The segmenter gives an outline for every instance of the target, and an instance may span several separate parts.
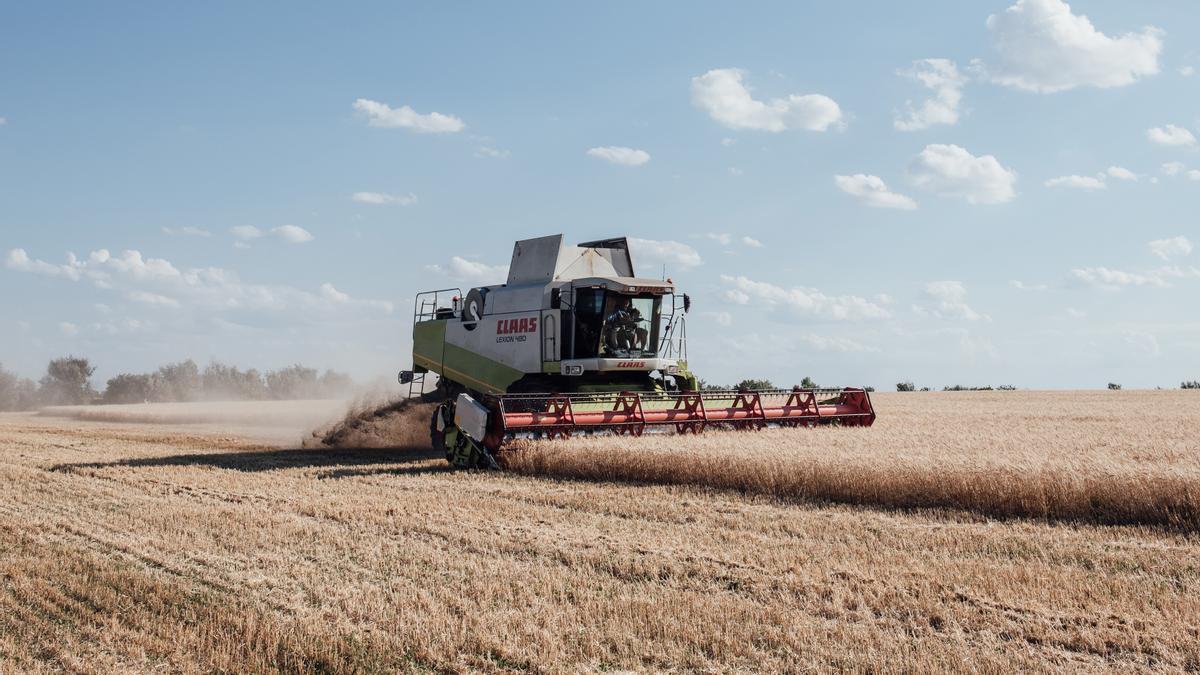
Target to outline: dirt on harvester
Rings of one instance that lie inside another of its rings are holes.
[[[363,404],[352,408],[343,419],[315,431],[303,444],[305,448],[377,448],[426,449],[430,448],[429,423],[434,405],[417,398],[410,399],[406,398],[381,404]]]

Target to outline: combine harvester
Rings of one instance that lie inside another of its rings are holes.
[[[410,396],[423,392],[427,373],[439,375],[436,390],[424,395],[440,402],[430,422],[434,449],[443,450],[451,464],[461,467],[494,467],[505,442],[515,437],[556,438],[601,431],[637,436],[656,430],[699,433],[709,427],[751,429],[769,426],[871,425],[876,417],[868,394],[864,389],[815,390],[701,391],[687,363],[685,316],[692,304],[687,294],[678,294],[672,281],[636,277],[625,237],[566,246],[561,234],[516,242],[506,284],[474,288],[464,295],[458,287],[418,293],[414,302],[413,370],[400,372],[399,381],[410,386]]]

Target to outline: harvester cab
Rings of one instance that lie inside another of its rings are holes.
[[[568,245],[561,234],[515,242],[506,283],[467,289],[451,288],[418,293],[414,303],[413,370],[400,372],[400,383],[410,385],[410,396],[419,393],[440,403],[431,420],[432,443],[457,467],[493,466],[504,442],[518,435],[555,438],[582,432],[606,431],[639,435],[648,428],[699,432],[707,426],[748,427],[826,423],[869,425],[875,418],[866,391],[855,389],[831,391],[699,392],[697,379],[688,368],[685,317],[691,298],[677,293],[673,281],[636,277],[625,237]],[[425,394],[425,378],[430,372],[438,376],[436,390]]]

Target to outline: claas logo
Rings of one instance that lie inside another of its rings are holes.
[[[645,367],[646,363],[645,361],[621,361],[616,364],[616,368],[641,368]]]
[[[520,334],[533,333],[537,332],[537,328],[538,320],[536,316],[531,318],[509,319],[502,319],[497,322],[497,335]]]

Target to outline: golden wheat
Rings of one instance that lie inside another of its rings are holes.
[[[0,671],[304,672],[586,670],[962,670],[1179,671],[1200,669],[1200,538],[1172,528],[990,519],[979,509],[884,509],[801,501],[763,489],[725,489],[706,483],[667,484],[572,480],[496,472],[453,472],[430,450],[282,449],[182,428],[0,414]],[[786,442],[771,432],[685,439],[701,459],[736,439],[744,462],[795,462],[795,452],[871,467],[890,464],[930,469],[1067,471],[1090,475],[1195,475],[1196,398],[1121,391],[1116,398],[1019,393],[1003,399],[977,394],[878,397],[881,423],[871,430],[795,430]],[[420,427],[411,444],[423,444],[424,412],[400,411]],[[548,446],[545,461],[560,461],[559,446]],[[583,453],[603,450],[579,438]]]
[[[792,500],[836,502],[899,508],[941,507],[968,510],[987,516],[1085,520],[1103,523],[1159,525],[1189,531],[1200,530],[1200,397],[1188,392],[1139,393],[1022,393],[966,394],[956,393],[877,395],[876,399],[885,412],[873,427],[709,433],[693,438],[651,434],[635,441],[625,437],[583,437],[561,442],[515,443],[503,456],[506,468],[520,473],[573,479],[627,481],[722,488]]]

